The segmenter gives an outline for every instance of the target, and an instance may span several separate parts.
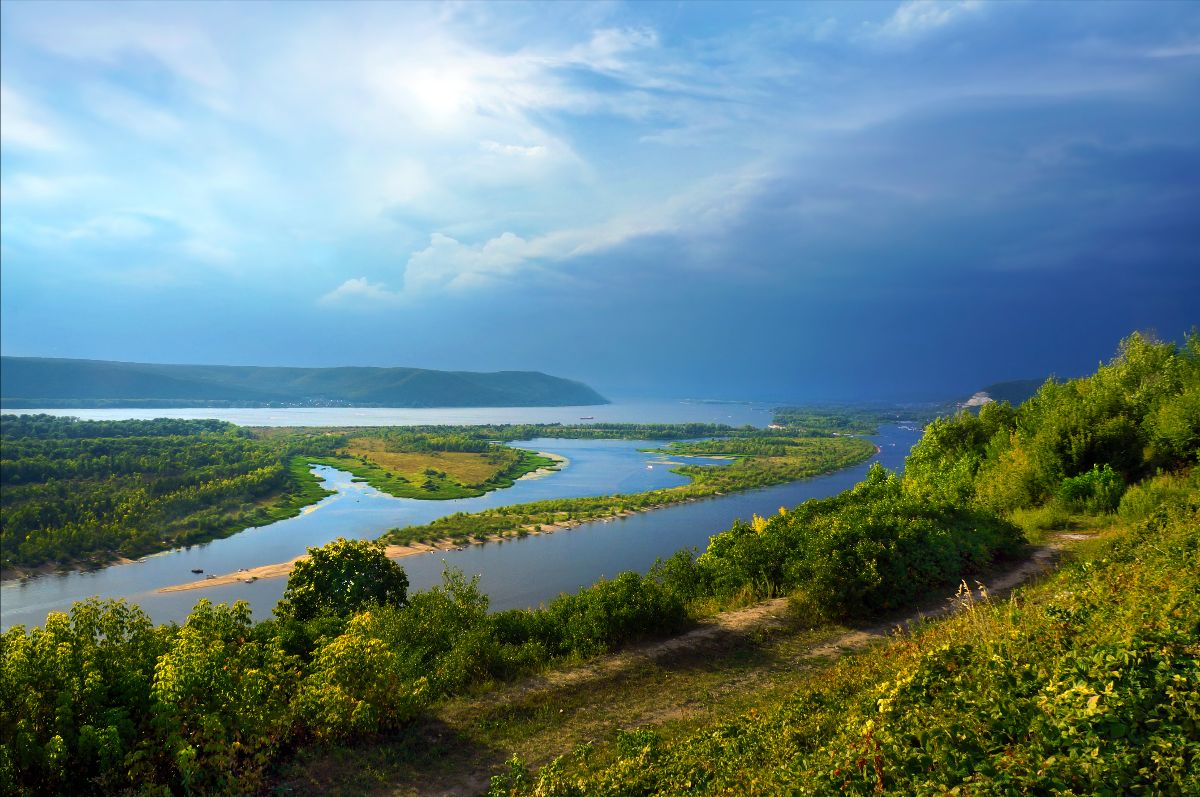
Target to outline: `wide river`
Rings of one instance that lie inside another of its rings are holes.
[[[158,588],[194,580],[193,568],[216,574],[288,560],[336,537],[373,538],[392,527],[426,523],[444,515],[542,499],[638,492],[685,483],[658,455],[637,450],[660,444],[647,441],[554,439],[523,441],[518,446],[561,454],[570,460],[564,470],[541,478],[519,480],[513,487],[474,498],[445,501],[424,501],[391,497],[363,483],[352,482],[348,473],[325,467],[314,469],[336,493],[308,508],[301,515],[215,541],[93,571],[46,575],[0,585],[0,627],[40,625],[49,611],[67,611],[72,602],[92,596],[124,598],[141,605],[156,622],[181,621],[200,597],[219,602],[247,600],[258,618],[268,617],[287,582],[283,577],[182,592],[158,593]],[[870,462],[832,474],[753,491],[722,496],[606,522],[597,521],[559,532],[408,557],[400,561],[409,575],[411,591],[437,585],[446,566],[481,575],[480,587],[490,596],[492,609],[536,606],[557,596],[626,570],[646,571],[656,559],[687,547],[704,547],[709,537],[734,521],[843,491],[862,479]],[[910,427],[888,426],[873,438],[882,451],[875,459],[896,470],[921,432]],[[710,408],[752,410],[746,405],[695,405]],[[90,418],[103,411],[75,410],[72,414]],[[229,410],[234,413],[287,411],[275,410]],[[157,414],[177,416],[178,410],[159,410]],[[353,423],[343,415],[332,424]],[[405,421],[409,423],[439,423],[435,420]],[[237,417],[239,423],[264,423]]]
[[[765,426],[771,421],[773,405],[755,402],[719,402],[699,400],[643,400],[639,401],[619,401],[604,405],[558,407],[421,408],[258,408],[84,409],[3,409],[4,414],[44,414],[75,417],[87,420],[151,419],[163,417],[198,419],[216,418],[244,426],[366,426],[421,425],[542,424],[548,423],[577,424],[584,422],[607,423],[678,423],[697,422]]]

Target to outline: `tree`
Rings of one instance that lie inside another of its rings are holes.
[[[296,564],[291,573],[282,599],[275,611],[279,617],[304,622],[322,615],[346,616],[370,604],[401,606],[407,602],[408,578],[403,568],[388,558],[380,542],[339,538],[321,547],[308,549],[309,556]]]

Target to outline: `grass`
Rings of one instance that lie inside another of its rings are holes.
[[[533,452],[520,449],[504,449],[503,461],[493,463],[487,460],[494,455],[456,452],[390,452],[351,446],[338,456],[310,457],[306,461],[344,470],[375,488],[396,497],[426,500],[443,500],[481,496],[489,491],[511,486],[517,478],[539,469],[556,469],[556,461]],[[486,477],[481,481],[463,481],[459,479],[473,479],[481,475]]]
[[[694,722],[649,722],[630,733],[617,732],[593,747],[585,759],[570,755],[544,768],[536,780],[519,767],[497,793],[579,794],[750,793],[948,793],[1195,794],[1200,788],[1200,572],[1195,565],[1200,536],[1194,495],[1191,506],[1151,524],[1129,524],[1107,517],[1113,528],[1088,541],[1071,543],[1066,564],[1058,573],[1006,600],[973,602],[960,615],[893,637],[862,652],[800,674],[787,688],[749,696],[746,702]]]
[[[387,441],[377,438],[352,438],[344,450],[345,455],[364,458],[393,473],[402,475],[412,482],[423,481],[425,470],[432,469],[446,473],[449,478],[463,485],[475,485],[487,482],[506,470],[521,458],[519,449],[495,447],[487,453],[438,451],[422,452],[399,452],[386,450]]]
[[[845,627],[811,625],[783,600],[775,620],[655,657],[628,652],[558,668],[516,685],[480,684],[477,693],[441,702],[425,719],[399,733],[364,745],[305,749],[279,776],[281,794],[470,794],[485,791],[490,777],[500,775],[496,794],[625,794],[926,793],[1199,793],[1200,778],[1200,569],[1196,568],[1200,534],[1194,490],[1190,505],[1137,523],[1114,516],[1067,516],[1065,528],[1089,531],[1086,539],[1065,538],[1062,568],[1004,598],[967,599],[965,610],[947,619],[922,622],[842,654],[828,643],[848,639]]]

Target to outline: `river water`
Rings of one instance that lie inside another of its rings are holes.
[[[437,502],[395,498],[352,480],[350,474],[322,466],[314,469],[335,492],[297,517],[241,532],[231,537],[94,571],[46,575],[0,586],[0,627],[42,624],[48,611],[67,611],[72,602],[94,595],[125,598],[141,605],[156,622],[181,621],[200,597],[219,602],[249,600],[256,618],[267,618],[287,583],[284,577],[176,593],[157,593],[158,588],[195,579],[192,569],[218,574],[288,560],[336,537],[373,538],[392,527],[426,523],[444,515],[542,499],[638,492],[685,483],[658,455],[637,450],[659,444],[648,441],[540,439],[516,444],[522,447],[561,454],[571,461],[562,471],[541,478],[520,480],[513,487],[473,498]],[[628,569],[645,572],[656,558],[686,547],[704,547],[711,535],[728,527],[733,521],[844,491],[863,478],[869,462],[836,473],[768,488],[712,498],[605,522],[600,520],[555,533],[414,556],[400,560],[410,579],[410,591],[437,585],[446,566],[481,575],[480,587],[489,595],[493,609],[530,607]],[[897,470],[921,431],[892,425],[873,438],[882,451],[875,459]]]
[[[437,425],[626,423],[721,423],[734,426],[751,425],[762,427],[770,423],[772,405],[754,402],[718,402],[699,400],[644,400],[640,401],[620,401],[605,405],[560,407],[434,408],[175,408],[152,409],[121,408],[105,409],[3,409],[4,414],[45,414],[95,420],[149,419],[165,417],[191,419],[220,419],[244,426],[358,426]]]

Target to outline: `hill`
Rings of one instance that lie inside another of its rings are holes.
[[[605,404],[609,402],[585,384],[532,371],[505,371],[489,373],[402,368],[356,367],[318,368],[174,365],[49,358],[0,357],[0,401],[7,407],[171,406],[224,404],[245,406],[270,405],[429,407],[508,406],[565,406]]]

